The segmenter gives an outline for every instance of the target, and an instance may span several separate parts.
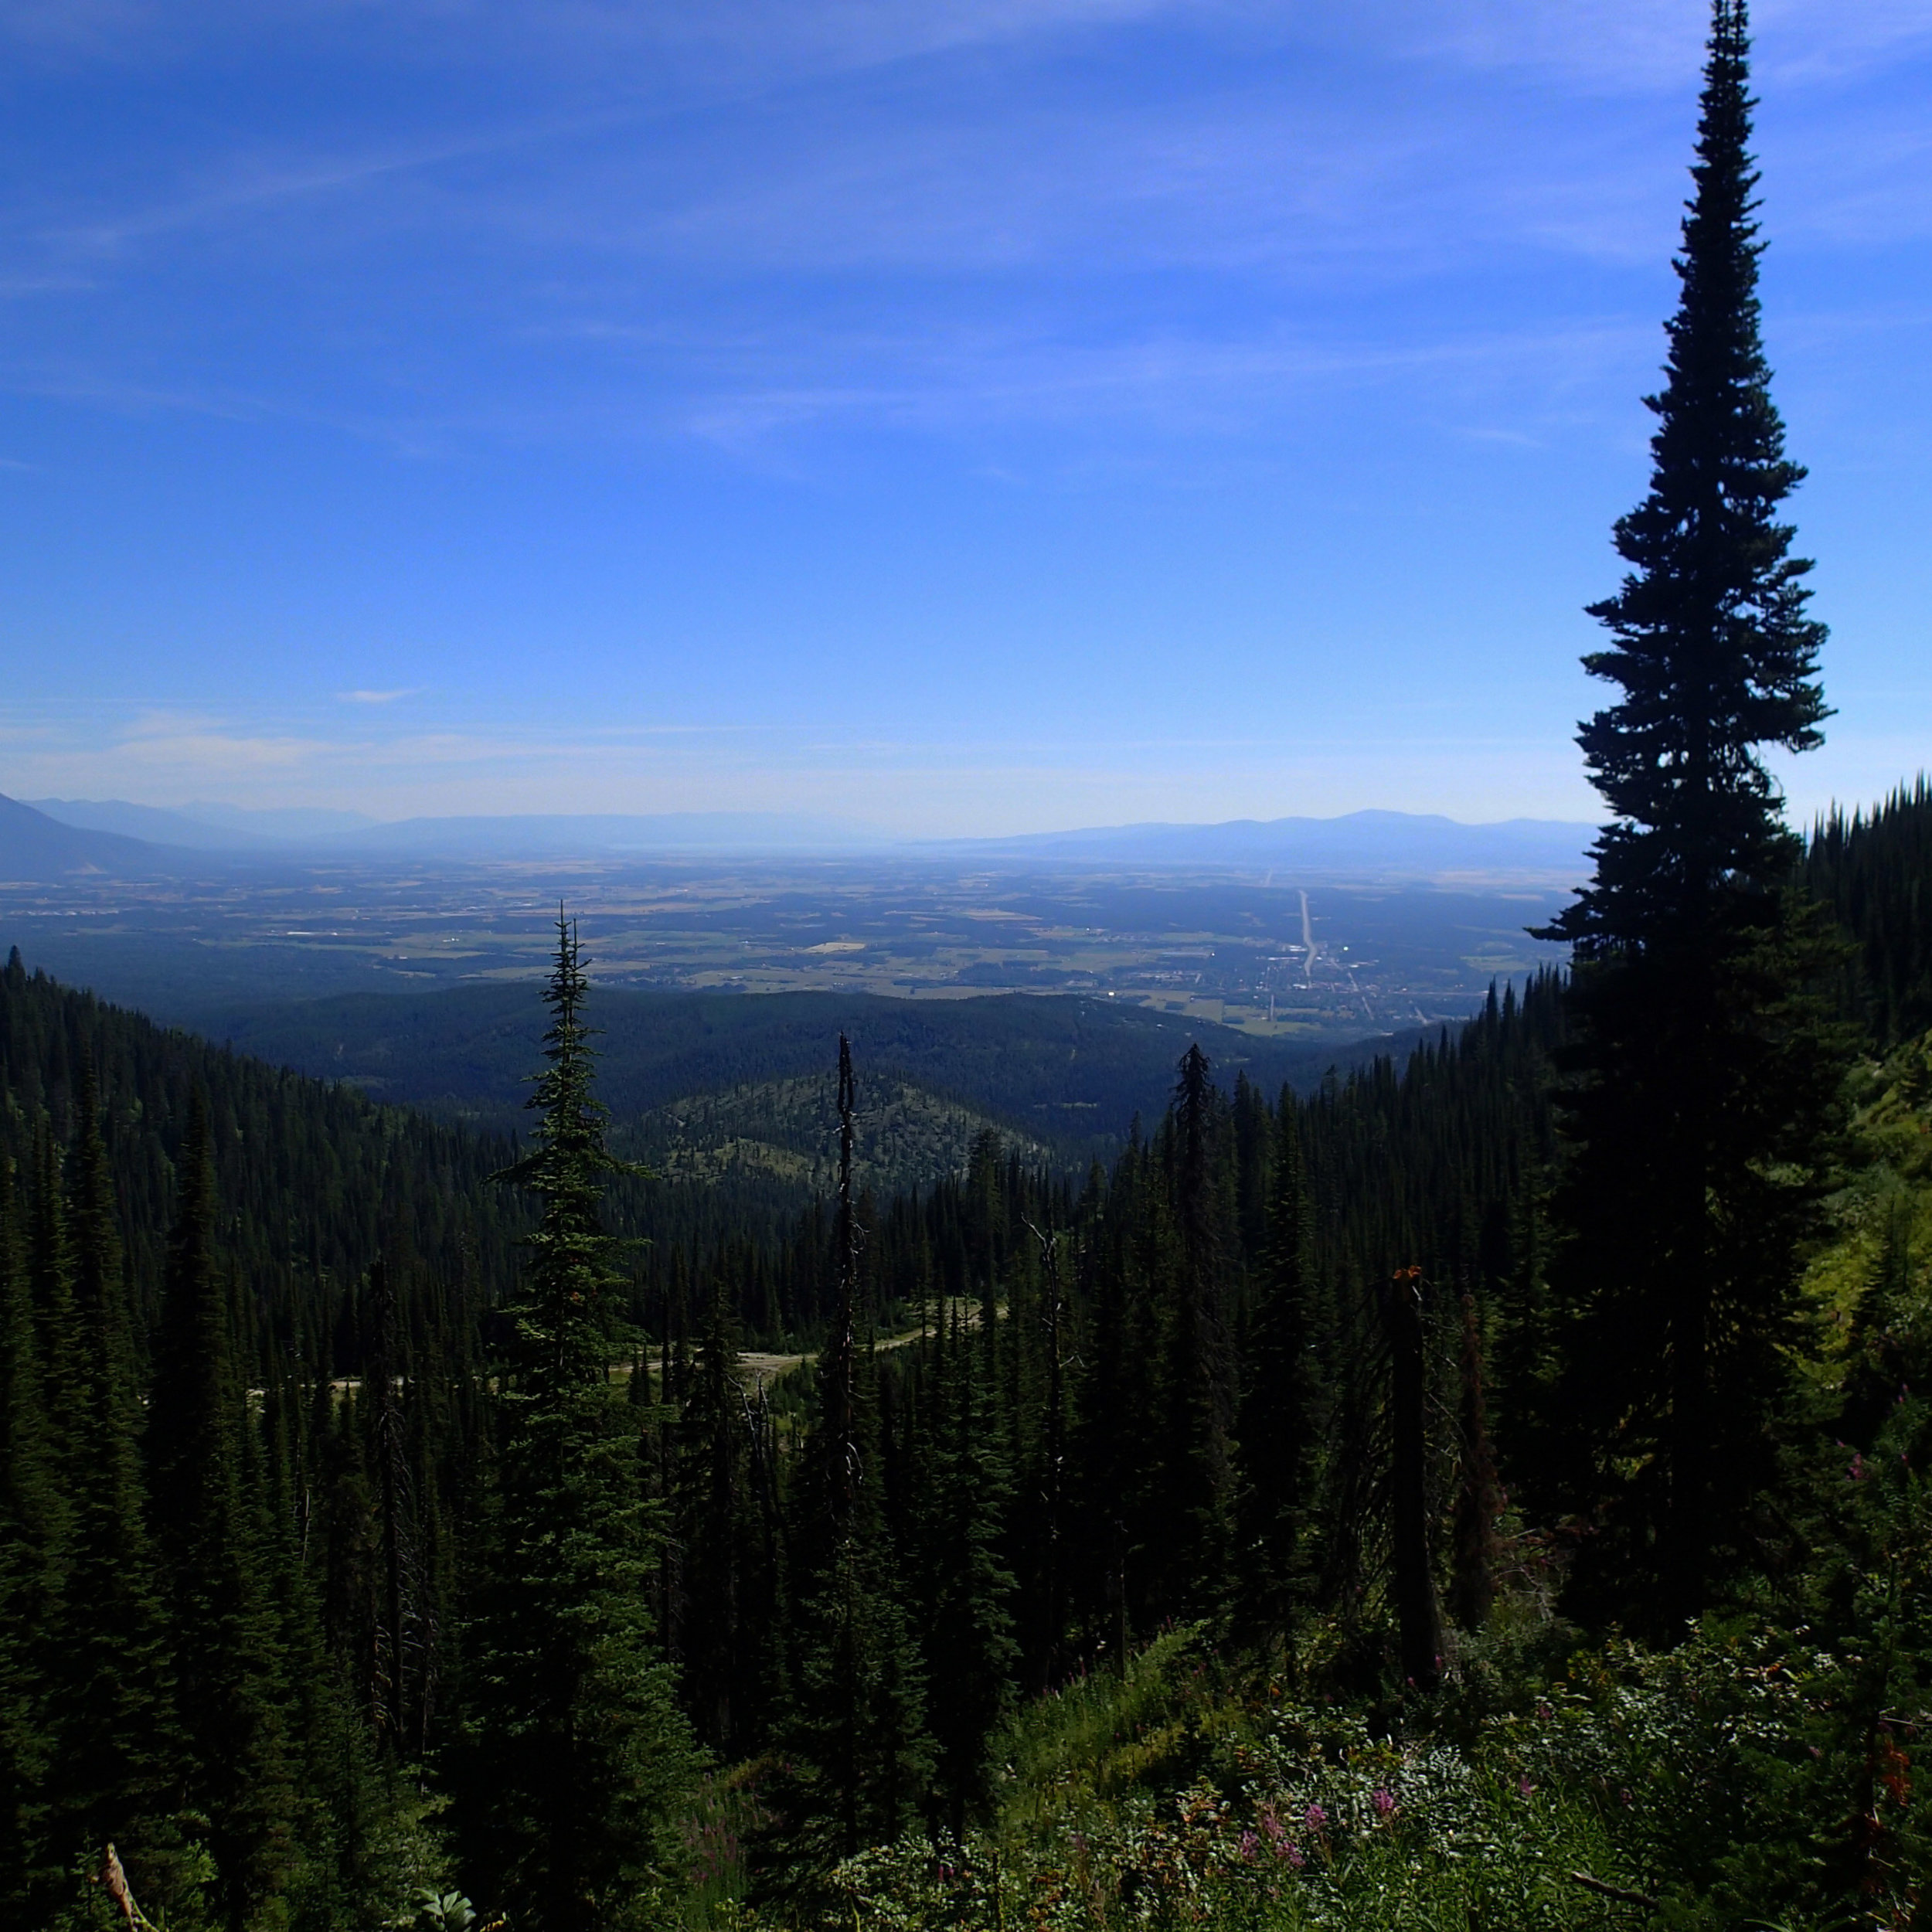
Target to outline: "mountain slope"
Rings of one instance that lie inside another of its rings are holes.
[[[273,848],[274,842],[247,832],[223,828],[198,819],[189,813],[115,800],[99,801],[44,798],[22,802],[63,826],[87,832],[103,832],[186,850],[206,851],[257,851]]]
[[[33,1172],[43,1131],[56,1149],[72,1141],[78,1116],[83,1057],[97,1079],[104,1135],[116,1179],[138,1333],[155,1320],[165,1244],[175,1207],[175,1174],[192,1099],[198,1090],[207,1101],[214,1133],[225,1255],[249,1284],[257,1320],[281,1342],[315,1347],[335,1332],[337,1316],[386,1243],[401,1238],[412,1253],[488,1301],[506,1286],[526,1204],[486,1181],[510,1156],[506,1144],[370,1102],[359,1094],[240,1056],[22,968],[16,953],[0,971],[0,1158],[22,1182]]]
[[[0,794],[0,883],[53,883],[80,874],[145,877],[165,872],[182,855],[145,841],[115,833],[78,828],[62,823],[29,805]]]

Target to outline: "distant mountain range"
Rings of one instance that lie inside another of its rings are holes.
[[[864,849],[887,843],[882,835],[862,825],[797,815],[727,811],[648,815],[521,815],[424,817],[384,821],[359,813],[301,810],[254,811],[207,803],[166,809],[124,801],[45,798],[21,802],[65,826],[130,837],[182,849],[250,853],[393,854],[474,859],[566,857],[631,852],[757,852]]]
[[[379,821],[345,811],[251,811],[212,804],[163,809],[118,801],[0,801],[0,879],[43,879],[79,873],[152,876],[202,869],[214,855],[254,859],[328,855],[485,862],[653,855],[866,854],[947,862],[1277,869],[1308,880],[1532,878],[1566,884],[1584,876],[1594,828],[1571,821],[1522,819],[1471,825],[1442,816],[1367,810],[1328,819],[1305,817],[1203,825],[1151,823],[995,838],[896,842],[862,825],[799,815],[747,812],[464,816]]]
[[[265,851],[350,838],[380,821],[360,813],[313,809],[247,809],[210,801],[167,808],[125,801],[42,798],[19,801],[71,828],[109,833],[185,849]]]
[[[1588,872],[1585,855],[1596,828],[1584,823],[1523,818],[1471,825],[1440,815],[1366,810],[1329,818],[1296,817],[1202,825],[1148,823],[994,839],[950,841],[924,848],[953,855],[1074,862],[1282,868],[1304,875],[1423,878],[1458,874],[1549,874],[1569,883]]]
[[[94,876],[124,877],[164,876],[194,862],[196,855],[114,832],[77,827],[59,821],[29,806],[0,794],[0,884],[53,883],[66,878]]]

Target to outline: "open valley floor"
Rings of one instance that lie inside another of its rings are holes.
[[[19,946],[28,963],[172,1022],[202,1024],[245,1002],[531,978],[542,971],[560,902],[580,919],[594,981],[608,985],[716,992],[838,991],[932,1001],[1011,990],[1113,998],[1286,1041],[1338,1041],[1465,1018],[1495,979],[1520,978],[1558,954],[1525,930],[1549,917],[1564,897],[1552,881],[1510,880],[1436,886],[1296,880],[1270,872],[975,864],[912,859],[774,859],[414,865],[369,862],[226,862],[196,879],[65,879],[56,885],[0,883],[0,944]]]

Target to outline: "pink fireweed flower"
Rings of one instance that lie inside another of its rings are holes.
[[[1286,1857],[1291,1867],[1297,1870],[1301,1869],[1305,1863],[1305,1856],[1298,1845],[1291,1842],[1287,1847]]]
[[[1372,1794],[1372,1802],[1379,1817],[1385,1819],[1391,1815],[1396,1808],[1396,1801],[1392,1793],[1385,1787],[1378,1787]]]
[[[1259,1845],[1259,1840],[1255,1832],[1251,1830],[1243,1830],[1239,1842],[1239,1855],[1243,1862],[1251,1862],[1256,1855]]]
[[[1278,1849],[1286,1836],[1285,1832],[1271,1805],[1265,1807],[1261,1815],[1262,1828]]]
[[[1535,1787],[1531,1780],[1526,1775],[1519,1777],[1518,1787],[1520,1794],[1526,1799],[1532,1794]]]
[[[1308,1806],[1304,1813],[1304,1821],[1309,1829],[1318,1832],[1324,1828],[1327,1821],[1327,1813],[1318,1803],[1311,1802]]]

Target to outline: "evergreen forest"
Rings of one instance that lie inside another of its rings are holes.
[[[1624,571],[1586,667],[1611,690],[1578,740],[1606,809],[1590,882],[1552,927],[1569,967],[1504,987],[1461,1029],[1270,1091],[1185,1046],[1165,1106],[1090,1161],[983,1124],[935,1185],[875,1188],[857,1155],[896,1089],[841,1036],[823,1043],[834,1097],[810,1205],[780,1211],[769,1189],[652,1173],[598,1091],[597,998],[568,911],[528,1013],[529,1104],[517,1132],[444,1123],[155,1026],[10,960],[0,975],[0,1923],[53,1932],[585,1932],[1043,1927],[1408,1928],[1922,1928],[1932,1924],[1932,798],[1925,779],[1797,834],[1764,758],[1811,749],[1829,716],[1788,498],[1796,487],[1760,340],[1744,0],[1716,0],[1648,493],[1614,531]]]

